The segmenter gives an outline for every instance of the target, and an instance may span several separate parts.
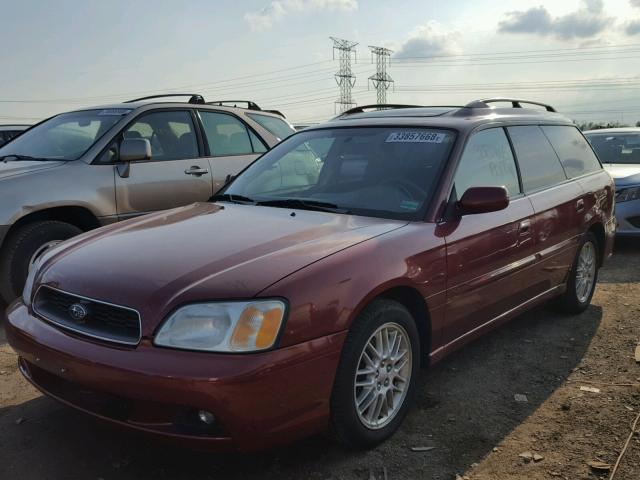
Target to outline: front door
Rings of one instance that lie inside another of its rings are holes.
[[[516,307],[530,296],[529,289],[528,271],[535,262],[532,219],[534,212],[530,200],[523,196],[514,158],[509,142],[503,128],[491,128],[474,134],[468,142],[455,175],[453,197],[460,198],[469,187],[502,186],[507,188],[510,198],[510,205],[502,211],[466,216],[448,221],[444,228],[447,251],[447,271],[448,275],[445,344],[450,343],[488,322]]]
[[[115,175],[116,195],[118,214],[121,218],[172,208],[200,201],[206,201],[213,193],[211,169],[207,159],[201,158],[193,120],[190,112],[186,110],[155,111],[144,114],[123,133],[124,138],[144,138],[150,141],[152,154],[150,160],[130,163],[128,176],[122,176],[116,171]]]

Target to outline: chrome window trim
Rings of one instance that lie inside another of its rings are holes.
[[[136,346],[140,343],[142,336],[141,314],[138,311],[132,308],[92,298],[69,292],[44,284],[38,286],[32,302],[32,309],[42,320],[55,325],[61,328],[78,334],[87,337],[107,342],[132,346]],[[40,291],[44,287],[72,297],[130,311],[136,314],[138,321],[139,334],[138,339],[134,342],[129,342],[92,334],[60,323],[46,316],[37,310],[36,304],[36,300]]]

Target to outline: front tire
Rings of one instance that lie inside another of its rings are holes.
[[[331,400],[331,429],[338,442],[352,448],[370,448],[386,440],[397,430],[407,413],[414,395],[420,364],[420,347],[418,330],[413,317],[403,305],[392,300],[378,299],[367,306],[355,320],[346,339],[336,375]]]
[[[586,310],[590,303],[596,287],[598,275],[599,255],[599,249],[598,242],[595,236],[592,232],[587,232],[584,236],[578,249],[567,283],[567,287],[565,292],[558,300],[558,305],[561,311],[571,314],[579,314]]]
[[[68,223],[57,221],[41,221],[24,225],[13,230],[6,239],[0,257],[0,295],[8,304],[21,295],[30,265],[50,247],[83,232],[77,227]]]

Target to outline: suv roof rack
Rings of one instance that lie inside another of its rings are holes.
[[[415,108],[420,108],[425,106],[420,105],[400,104],[371,104],[367,105],[357,106],[356,107],[349,109],[345,111],[338,116],[350,115],[352,114],[363,113],[367,110],[373,109],[382,110],[392,109]]]
[[[161,94],[142,97],[130,100],[123,102],[124,103],[132,103],[140,101],[154,99],[158,98],[173,97],[190,97],[187,103],[196,104],[205,104],[204,96],[197,94],[175,93],[177,94]]]
[[[259,111],[263,110],[254,102],[249,100],[220,100],[216,101],[205,102],[209,105],[225,106],[225,104],[234,104],[233,107],[237,107],[237,103],[241,103],[247,105],[246,109]]]
[[[523,104],[540,106],[545,108],[547,112],[552,112],[556,113],[557,111],[553,106],[539,102],[520,99],[506,98],[502,98],[499,97],[495,98],[491,98],[476,100],[471,102],[464,106],[464,108],[490,108],[490,103],[498,103],[502,102],[511,103],[513,108],[525,108],[521,105]]]

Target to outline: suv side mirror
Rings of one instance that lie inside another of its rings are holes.
[[[151,158],[151,146],[149,140],[141,138],[126,138],[121,141],[119,152],[119,160],[122,162],[128,162],[142,160],[147,160]]]
[[[462,197],[457,203],[457,210],[460,215],[477,214],[499,211],[505,209],[509,204],[508,190],[504,187],[471,187],[465,191]]]

